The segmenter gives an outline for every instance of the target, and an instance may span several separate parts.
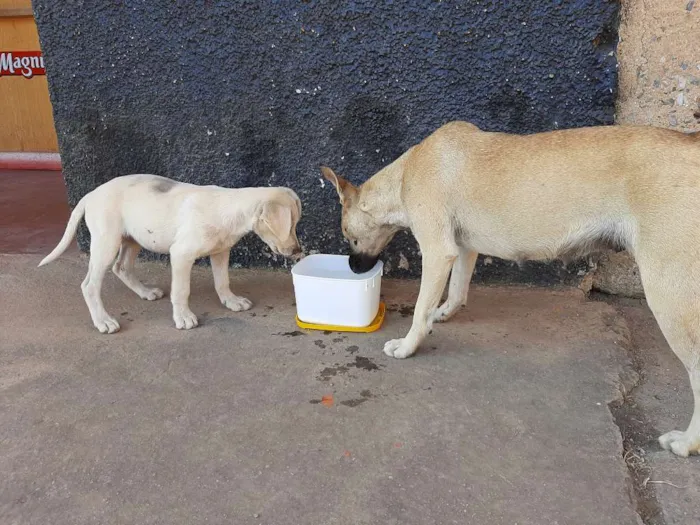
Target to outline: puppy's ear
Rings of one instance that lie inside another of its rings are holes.
[[[321,171],[325,179],[333,184],[338,194],[341,205],[354,194],[355,194],[357,190],[350,182],[335,174],[329,167],[321,166]]]
[[[288,207],[276,202],[269,202],[264,204],[263,210],[260,219],[272,232],[280,241],[285,241],[291,236],[292,220],[292,210]]]

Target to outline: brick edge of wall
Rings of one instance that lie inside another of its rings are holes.
[[[25,170],[48,171],[62,171],[60,154],[56,153],[11,152],[0,152],[0,169],[9,170]]]

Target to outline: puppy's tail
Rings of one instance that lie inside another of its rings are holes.
[[[68,248],[76,233],[79,224],[85,213],[86,199],[88,195],[85,195],[78,203],[72,212],[68,222],[63,236],[59,243],[50,254],[43,259],[39,264],[38,267],[43,266],[53,261],[57,258]]]

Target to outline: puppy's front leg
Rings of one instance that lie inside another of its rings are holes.
[[[185,251],[181,251],[177,246],[173,246],[170,251],[172,273],[171,294],[171,300],[173,307],[173,317],[175,324],[178,329],[190,329],[198,325],[198,321],[195,315],[189,308],[188,304],[190,292],[190,288],[191,270],[195,260],[195,256]]]
[[[422,275],[420,289],[415,309],[411,328],[405,338],[388,341],[384,347],[384,351],[387,355],[398,358],[405,358],[414,354],[420,344],[432,328],[432,314],[437,307],[453,264],[458,255],[447,250],[436,252],[423,252],[422,265]]]
[[[252,307],[252,302],[246,298],[237,296],[230,290],[229,273],[229,266],[230,249],[224,251],[216,254],[211,254],[210,258],[215,287],[218,296],[222,304],[231,310],[235,312],[247,310]]]

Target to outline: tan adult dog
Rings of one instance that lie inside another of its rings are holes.
[[[689,134],[649,127],[599,127],[556,131],[525,136],[482,131],[468,122],[453,122],[443,126],[357,188],[324,166],[322,173],[336,187],[342,206],[342,230],[352,247],[351,268],[358,272],[369,270],[397,230],[411,229],[422,251],[422,278],[411,329],[405,338],[386,342],[384,353],[402,359],[413,355],[436,321],[447,321],[466,302],[469,283],[478,253],[510,260],[545,260],[585,254],[606,243],[629,249],[638,263],[648,303],[672,349],[688,369],[696,406],[688,430],[670,432],[658,438],[662,447],[682,456],[700,452],[700,133]],[[438,305],[451,271],[447,300]]]
[[[222,304],[233,311],[248,310],[253,305],[248,299],[234,295],[230,289],[228,270],[230,249],[246,234],[253,231],[277,254],[295,256],[301,252],[295,229],[301,215],[301,202],[292,189],[267,187],[230,189],[216,186],[200,186],[178,182],[160,176],[141,174],[114,178],[83,197],[72,212],[65,232],[59,244],[38,266],[42,266],[58,258],[69,245],[84,214],[91,235],[89,270],[82,284],[82,290],[94,325],[101,333],[114,333],[120,329],[119,323],[106,312],[101,297],[101,286],[106,271],[113,262],[112,270],[124,284],[143,299],[156,300],[164,296],[162,289],[145,287],[134,274],[134,262],[142,246],[155,253],[169,253],[172,270],[171,297],[175,325],[179,329],[189,329],[198,325],[197,316],[189,309],[190,281],[191,269],[196,259],[209,255],[217,294]]]

